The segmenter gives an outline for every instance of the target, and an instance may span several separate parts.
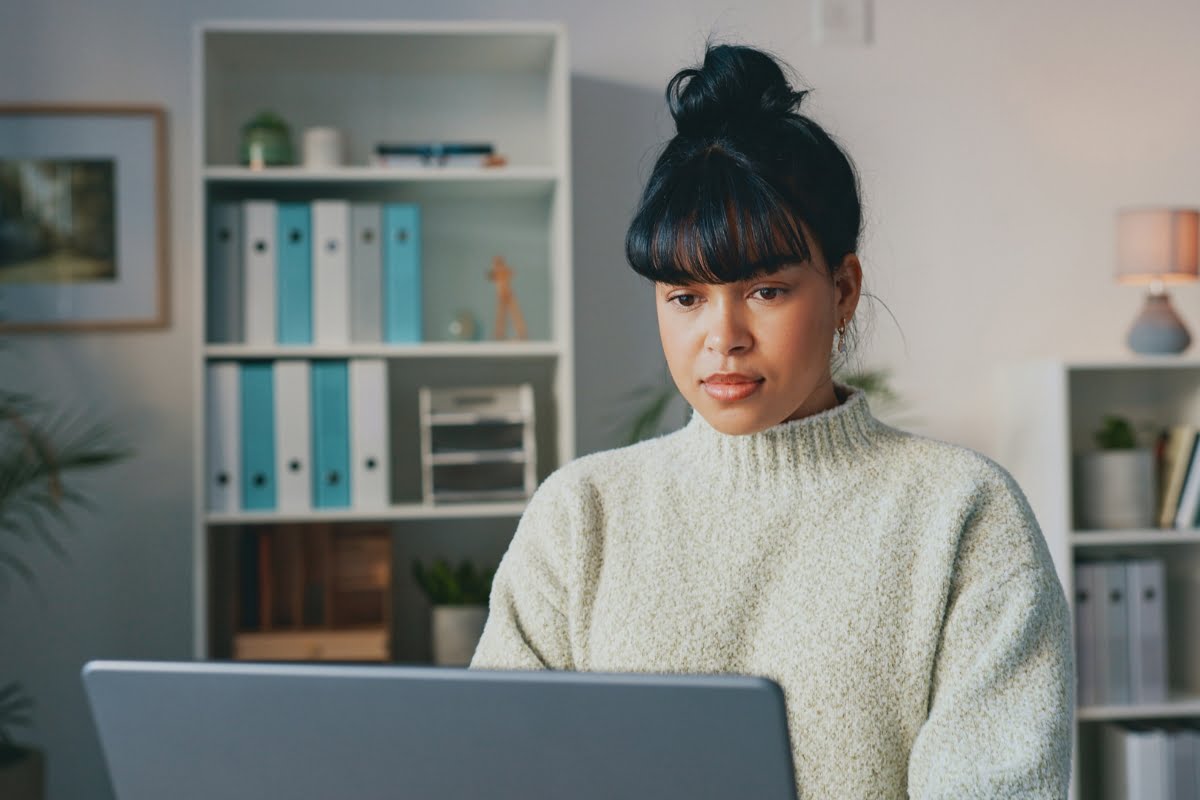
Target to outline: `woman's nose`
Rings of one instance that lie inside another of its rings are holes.
[[[713,303],[710,308],[705,344],[706,349],[723,354],[738,352],[749,349],[752,339],[749,328],[740,310],[735,304],[723,303]]]

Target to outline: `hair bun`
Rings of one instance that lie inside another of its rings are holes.
[[[769,55],[753,48],[731,45],[708,46],[701,67],[681,70],[668,83],[666,93],[668,104],[679,134],[683,136],[715,135],[733,125],[744,125],[748,122],[760,122],[766,117],[778,119],[795,111],[808,92],[793,90],[779,63]]]

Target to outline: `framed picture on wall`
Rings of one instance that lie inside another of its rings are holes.
[[[164,327],[168,324],[167,280],[168,208],[165,113],[161,107],[112,105],[0,105],[0,332],[63,330],[116,330]]]

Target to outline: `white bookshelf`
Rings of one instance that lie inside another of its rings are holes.
[[[192,372],[198,405],[193,436],[196,464],[194,538],[194,650],[197,658],[228,657],[235,623],[228,620],[230,577],[227,537],[256,526],[385,525],[394,541],[445,534],[446,550],[453,553],[456,529],[494,530],[497,537],[511,536],[526,500],[433,505],[421,499],[417,387],[531,383],[537,406],[536,450],[539,479],[574,456],[569,71],[565,27],[553,23],[310,21],[217,21],[198,24],[193,41],[195,219],[194,317],[200,350]],[[414,343],[360,342],[343,345],[264,345],[210,341],[207,332],[208,212],[213,203],[258,200],[308,202],[327,199],[418,204],[421,209],[423,317],[422,341]],[[383,507],[269,511],[209,511],[206,497],[205,375],[207,366],[226,362],[380,358],[386,363],[391,433],[392,501]],[[315,169],[297,165],[253,169],[237,164],[242,124],[261,110],[272,110],[287,120],[298,161],[305,127],[328,124],[341,129],[346,143],[345,166]],[[378,141],[490,141],[508,162],[499,167],[384,167],[371,164],[370,151]],[[513,288],[530,329],[527,341],[491,341],[495,288],[485,278],[493,255],[503,255],[515,273]],[[463,307],[473,310],[481,330],[478,341],[455,341],[446,322]],[[407,564],[395,564],[392,582],[407,579]]]
[[[1041,526],[1074,617],[1074,566],[1079,560],[1145,556],[1164,559],[1167,571],[1168,697],[1163,703],[1076,707],[1072,799],[1094,796],[1101,778],[1100,724],[1108,722],[1200,718],[1200,638],[1195,635],[1200,619],[1200,530],[1087,530],[1076,528],[1073,503],[1073,455],[1094,449],[1091,436],[1107,413],[1125,415],[1137,426],[1167,427],[1173,424],[1200,421],[1200,359],[1193,357],[1121,357],[1071,361],[1041,360],[1009,365],[999,371],[996,389],[998,418],[996,454],[1000,463],[1010,470],[1025,492]],[[1152,447],[1154,442],[1142,441],[1138,445]]]

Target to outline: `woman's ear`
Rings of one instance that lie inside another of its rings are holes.
[[[862,279],[862,267],[856,253],[850,253],[845,256],[833,275],[835,292],[835,300],[838,319],[848,320],[852,318],[856,310],[861,295]]]

